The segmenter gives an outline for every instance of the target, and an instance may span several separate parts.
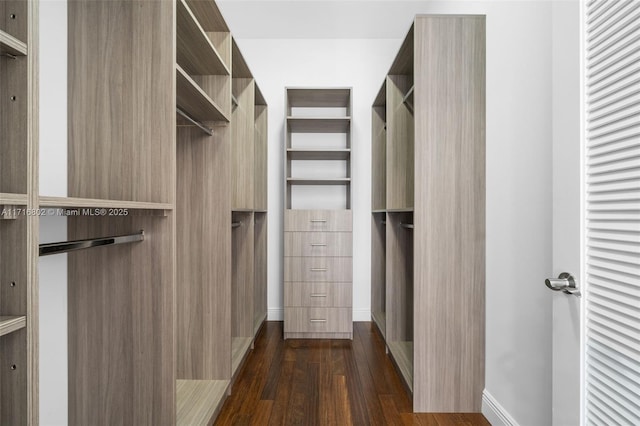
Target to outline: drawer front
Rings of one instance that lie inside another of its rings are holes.
[[[344,282],[340,283],[312,282],[285,282],[285,306],[298,307],[352,307],[352,284]]]
[[[285,333],[292,332],[352,332],[353,327],[352,322],[352,308],[313,308],[295,307],[285,309],[285,318],[284,329]]]
[[[352,257],[284,257],[284,281],[297,282],[352,282]]]
[[[334,257],[348,257],[352,256],[352,232],[285,232],[284,252],[284,256],[294,256],[313,257],[317,256],[321,257],[325,256]]]
[[[342,232],[352,232],[352,214],[351,210],[291,210],[287,209],[285,212],[285,231],[300,231],[304,232],[315,231]]]

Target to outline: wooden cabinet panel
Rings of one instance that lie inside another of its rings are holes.
[[[318,282],[348,282],[352,281],[352,258],[348,257],[341,258],[335,257],[286,257],[284,261],[284,281],[291,281]]]
[[[348,232],[285,232],[284,255],[288,257],[296,256],[307,257],[347,257],[352,256],[352,233]]]
[[[318,231],[341,232],[352,232],[352,214],[351,210],[285,210],[285,231]]]
[[[306,282],[285,282],[285,306],[290,307],[351,307],[352,303],[352,287],[351,283]]]
[[[352,333],[352,315],[351,308],[297,308],[293,307],[285,310],[285,333],[296,332],[323,333],[329,332],[344,333]]]

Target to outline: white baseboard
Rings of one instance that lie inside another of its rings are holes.
[[[284,312],[283,308],[268,308],[268,320],[273,321],[283,321],[284,317]],[[371,321],[371,311],[367,309],[360,310],[353,310],[353,321]]]
[[[493,426],[519,426],[517,422],[513,418],[495,398],[485,389],[483,392],[482,401],[482,413]]]

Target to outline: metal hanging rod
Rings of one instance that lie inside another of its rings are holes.
[[[240,222],[232,222],[232,228],[236,228],[241,226],[242,224],[241,220]]]
[[[212,129],[205,126],[201,123],[190,117],[187,113],[183,111],[179,108],[176,108],[176,112],[188,121],[193,124],[199,128],[204,132],[210,136],[213,136],[213,131]]]
[[[400,223],[400,227],[407,229],[414,229],[414,224],[404,223]]]
[[[62,253],[79,250],[103,246],[129,243],[143,241],[144,239],[144,231],[142,230],[137,233],[128,235],[97,238],[81,240],[39,244],[39,255],[44,256]]]

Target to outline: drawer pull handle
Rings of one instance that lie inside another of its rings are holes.
[[[310,319],[310,322],[313,323],[325,323],[328,321],[325,319]]]
[[[325,247],[328,245],[325,243],[311,243],[311,246],[314,247]]]
[[[311,219],[310,222],[315,223],[325,223],[328,221],[325,219]]]
[[[323,272],[327,271],[327,268],[311,268],[311,271],[316,272]]]
[[[327,297],[327,295],[325,294],[311,294],[310,297]]]

